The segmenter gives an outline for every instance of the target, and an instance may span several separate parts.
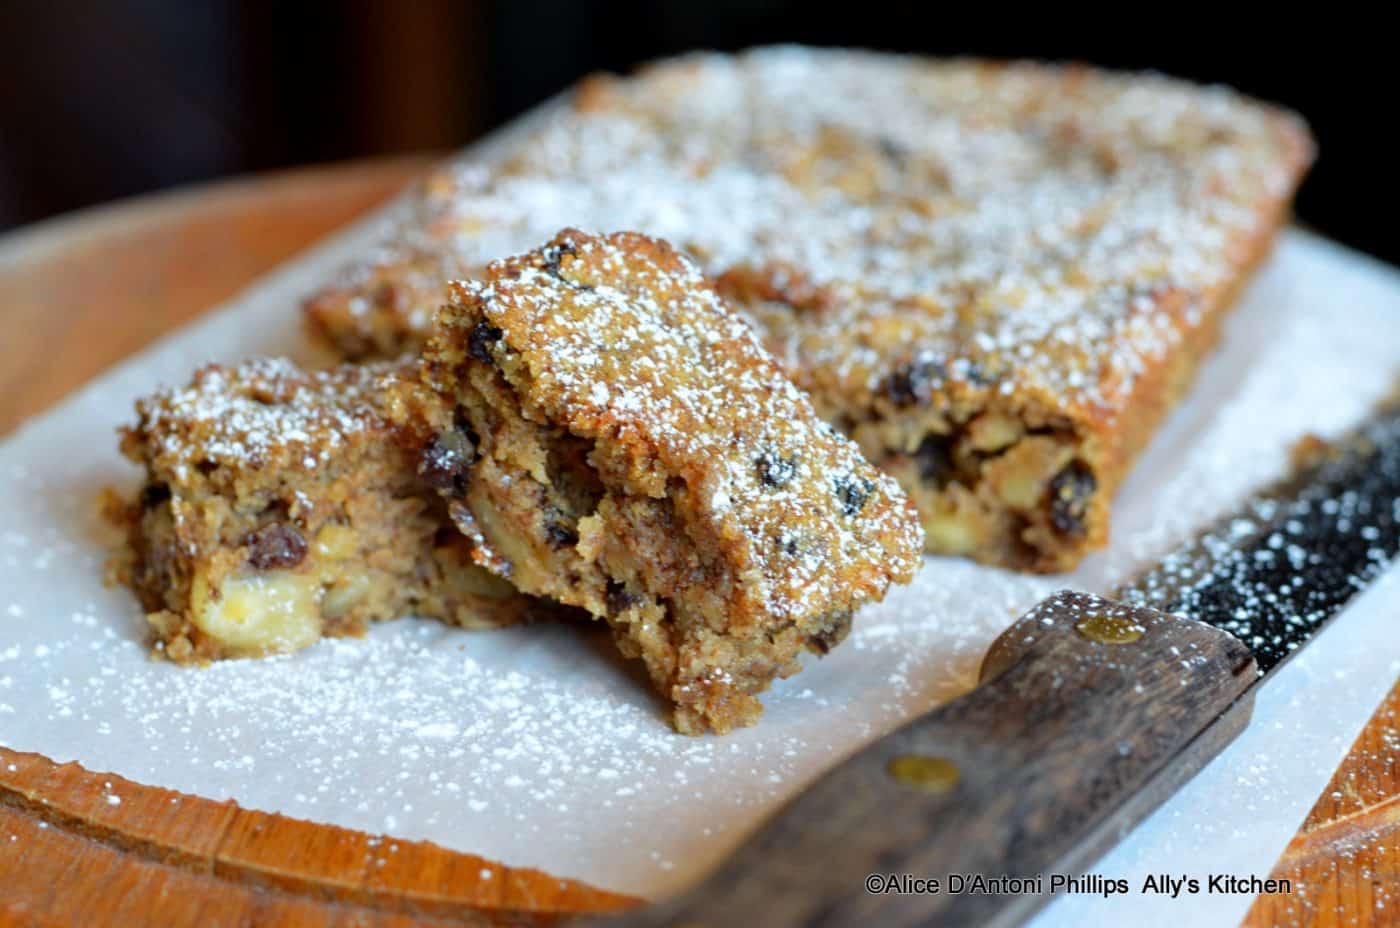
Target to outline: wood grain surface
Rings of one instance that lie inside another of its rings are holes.
[[[336,925],[393,926],[415,924],[542,925],[579,911],[605,911],[628,907],[635,901],[533,870],[509,868],[477,856],[449,851],[427,842],[408,842],[239,808],[235,803],[214,801],[132,783],[124,779],[0,747],[0,925]]]
[[[239,808],[235,804],[179,794],[0,747],[0,926],[336,925],[379,926],[548,923],[567,913],[609,911],[634,905],[636,900],[533,870],[516,869],[424,842],[408,842]],[[234,295],[251,280],[402,188],[432,160],[427,156],[296,171],[153,197],[50,221],[0,240],[0,435],[165,332]]]
[[[1244,923],[1247,928],[1304,925],[1316,928],[1400,924],[1400,685],[1398,681],[1365,727],[1270,874],[1293,881],[1295,893],[1257,897]]]
[[[521,871],[425,843],[401,841],[240,809],[236,805],[173,793],[0,748],[0,927],[120,925],[338,925],[533,924],[570,912],[627,908],[634,900],[533,871]],[[398,190],[430,161],[420,157],[295,171],[145,198],[44,223],[0,239],[0,436],[120,359],[235,293],[256,277]],[[1400,687],[1398,683],[1367,727],[1273,871],[1294,881],[1294,895],[1258,898],[1245,921],[1252,928],[1280,925],[1341,926],[1400,923]]]
[[[12,430],[22,419],[45,408],[110,365],[209,308],[233,296],[255,278],[395,192],[432,160],[422,156],[357,163],[353,166],[305,169],[174,192],[80,212],[13,232],[0,240],[0,436]]]

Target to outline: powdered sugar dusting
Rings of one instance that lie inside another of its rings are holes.
[[[569,231],[530,257],[492,263],[483,281],[455,284],[458,303],[439,317],[445,327],[466,329],[468,342],[483,322],[495,333],[493,362],[511,379],[526,382],[519,398],[527,418],[567,428],[572,434],[632,449],[633,467],[662,487],[628,487],[626,492],[659,494],[668,478],[680,479],[702,504],[678,503],[678,510],[717,537],[742,539],[744,554],[723,566],[737,577],[753,570],[756,597],[774,622],[808,622],[842,607],[879,599],[890,579],[910,575],[924,546],[915,516],[895,481],[867,464],[854,444],[818,419],[809,399],[785,377],[741,319],[727,309],[693,263],[652,239],[630,234],[596,237]]]
[[[912,585],[858,615],[852,638],[767,697],[764,721],[724,738],[690,739],[671,733],[645,685],[611,657],[611,645],[549,624],[481,634],[410,620],[377,627],[367,640],[323,642],[292,658],[223,663],[202,671],[147,660],[143,619],[126,591],[100,585],[103,537],[92,492],[107,482],[135,480],[105,437],[152,381],[185,382],[194,357],[278,350],[249,336],[282,318],[306,279],[288,276],[236,309],[200,324],[0,446],[0,744],[250,806],[446,845],[616,888],[657,895],[685,884],[722,855],[756,822],[835,760],[965,687],[995,633],[1055,586],[1102,592],[1218,513],[1228,510],[1250,487],[1279,475],[1287,448],[1306,431],[1332,436],[1363,414],[1389,388],[1400,347],[1392,336],[1400,280],[1351,254],[1295,233],[1230,323],[1221,353],[1175,412],[1121,492],[1112,547],[1071,576],[1035,579],[948,559],[929,559]],[[1131,858],[1105,859],[1102,873],[1219,863],[1266,871],[1398,671],[1392,649],[1376,647],[1393,623],[1394,582],[1380,589],[1374,616],[1350,611],[1261,692],[1253,729],[1185,794],[1135,835]],[[1220,905],[1223,897],[1170,903],[1179,924],[1186,906]],[[1232,917],[1191,909],[1190,923],[1230,922]],[[1130,897],[1136,924],[1160,923],[1143,915],[1149,899]],[[1075,911],[1065,924],[1103,921],[1102,910]]]
[[[846,51],[770,47],[735,56],[694,55],[656,65],[635,78],[587,85],[571,109],[517,145],[500,165],[465,162],[438,175],[382,249],[333,285],[361,303],[388,279],[407,285],[405,314],[415,317],[441,297],[441,282],[532,246],[566,225],[601,232],[627,228],[662,237],[693,254],[760,318],[771,342],[824,407],[859,416],[867,395],[910,359],[937,360],[955,380],[970,370],[995,371],[996,390],[1046,391],[1064,408],[1118,409],[1141,372],[1201,321],[1202,302],[1239,272],[1245,239],[1267,226],[1272,205],[1287,194],[1308,146],[1295,120],[1219,87],[1203,88],[1164,78],[1025,64],[1002,67]]]
[[[143,452],[157,470],[173,472],[180,481],[188,480],[190,469],[215,467],[223,464],[312,470],[329,462],[351,442],[366,440],[389,429],[382,411],[383,381],[402,365],[376,364],[310,373],[282,358],[254,359],[234,368],[211,364],[199,370],[188,387],[164,389],[137,404],[139,423],[134,432],[145,444]]]

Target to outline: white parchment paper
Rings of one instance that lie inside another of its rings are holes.
[[[104,375],[0,445],[0,744],[149,783],[296,816],[453,847],[646,896],[662,895],[697,878],[775,808],[837,759],[971,685],[985,647],[1015,616],[1056,588],[1106,589],[1283,469],[1287,447],[1306,431],[1334,434],[1363,415],[1400,370],[1400,274],[1314,237],[1291,231],[1227,327],[1222,348],[1143,458],[1119,496],[1112,547],[1069,576],[1036,579],[946,559],[930,559],[915,583],[861,614],[849,643],[769,694],[762,724],[721,739],[673,735],[636,671],[614,659],[604,637],[560,626],[471,633],[413,619],[380,625],[364,640],[327,641],[294,656],[190,670],[147,660],[140,611],[130,594],[100,581],[108,535],[96,513],[95,494],[102,485],[134,486],[137,474],[118,456],[113,428],[129,420],[132,399],[163,383],[183,383],[199,362],[302,352],[294,304],[331,267],[381,233],[383,217],[367,221],[257,285],[232,303]],[[1398,586],[1394,570],[1264,688],[1251,730],[1095,869],[1108,876],[1212,871],[1265,874],[1400,668],[1392,633]],[[1070,896],[1042,915],[1044,924],[1084,924],[1131,911],[1134,923],[1226,924],[1242,915],[1249,897],[1156,898],[1135,893],[1124,901]]]

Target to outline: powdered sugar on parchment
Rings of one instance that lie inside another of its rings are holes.
[[[189,669],[147,660],[138,608],[126,591],[101,587],[104,536],[93,498],[102,484],[134,485],[136,472],[118,457],[111,429],[131,416],[130,401],[161,383],[182,383],[198,361],[287,352],[298,336],[286,313],[307,282],[360,244],[350,241],[252,292],[238,304],[116,371],[6,442],[0,457],[0,743],[155,784],[403,838],[422,839],[630,892],[660,894],[685,884],[722,856],[767,813],[843,755],[972,684],[987,644],[1018,614],[1057,587],[1105,590],[1286,466],[1286,448],[1305,432],[1339,433],[1385,391],[1400,360],[1395,330],[1400,284],[1393,273],[1295,232],[1255,285],[1191,396],[1172,416],[1121,492],[1112,548],[1067,577],[1026,577],[954,560],[929,560],[912,584],[860,613],[850,640],[768,695],[762,723],[724,738],[688,738],[671,733],[637,670],[619,662],[604,637],[561,625],[469,633],[421,621],[388,622],[364,640],[327,641],[294,656]],[[1226,754],[1218,791],[1243,790],[1255,807],[1232,818],[1216,809],[1200,819],[1201,801],[1165,812],[1136,833],[1133,862],[1171,867],[1241,830],[1266,869],[1396,671],[1389,656],[1357,646],[1341,665],[1315,664],[1306,653],[1267,685],[1283,713],[1295,698],[1310,707],[1307,715],[1257,716],[1261,737],[1277,722],[1288,737],[1254,739],[1249,755]],[[1345,644],[1353,620],[1346,614],[1325,637]]]

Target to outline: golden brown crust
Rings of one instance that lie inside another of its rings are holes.
[[[662,242],[632,233],[594,236],[567,230],[537,252],[491,264],[482,281],[453,284],[454,301],[442,311],[425,356],[425,377],[456,409],[437,418],[441,434],[424,459],[485,563],[524,590],[584,608],[612,624],[626,653],[643,658],[683,731],[723,730],[753,721],[759,707],[755,696],[776,676],[793,672],[802,647],[826,651],[844,636],[852,611],[912,576],[923,543],[914,512],[894,481],[872,469],[851,443],[817,418],[809,402],[758,345],[748,325],[727,310],[693,264]]]
[[[465,264],[442,243],[451,237],[484,233],[484,225],[458,210],[463,201],[480,189],[486,175],[479,166],[464,163],[450,170],[436,171],[417,184],[398,233],[303,302],[304,322],[309,335],[346,361],[395,360],[419,352],[438,307],[445,301],[445,281],[477,276],[486,260],[476,265]]]
[[[332,345],[339,358],[348,361],[362,361],[397,358],[418,352],[428,324],[427,309],[439,303],[445,274],[440,267],[440,262],[430,256],[399,254],[392,257],[385,256],[358,276],[319,291],[303,303],[304,320],[311,337]]]
[[[396,294],[376,320],[394,346],[422,343],[425,327],[396,308],[444,298],[429,282],[433,273],[467,276],[488,259],[520,249],[565,225],[636,229],[664,237],[692,255],[762,330],[766,344],[830,422],[854,436],[869,458],[898,476],[920,507],[931,550],[1037,571],[1065,569],[1106,541],[1110,496],[1211,343],[1225,308],[1283,220],[1289,199],[1313,152],[1306,128],[1295,116],[1218,88],[1076,66],[930,60],[855,52],[778,48],[732,56],[692,56],[651,66],[631,79],[593,78],[578,91],[574,109],[557,117],[493,168],[467,164],[442,171],[398,234],[397,257],[358,271]],[[340,287],[342,303],[360,290]]]
[[[409,428],[390,421],[389,383],[406,387],[394,396],[401,405],[428,401],[427,395],[409,389],[416,370],[402,365],[349,366],[325,373],[307,374],[285,361],[266,360],[231,368],[211,364],[199,370],[189,388],[163,391],[138,403],[138,423],[123,434],[123,452],[146,470],[146,482],[127,516],[130,555],[123,575],[146,607],[159,654],[181,662],[271,653],[304,647],[323,635],[361,634],[369,621],[416,613],[471,627],[505,624],[528,617],[533,603],[473,564],[469,544],[454,531],[442,505],[416,472],[422,415],[402,415]]]

